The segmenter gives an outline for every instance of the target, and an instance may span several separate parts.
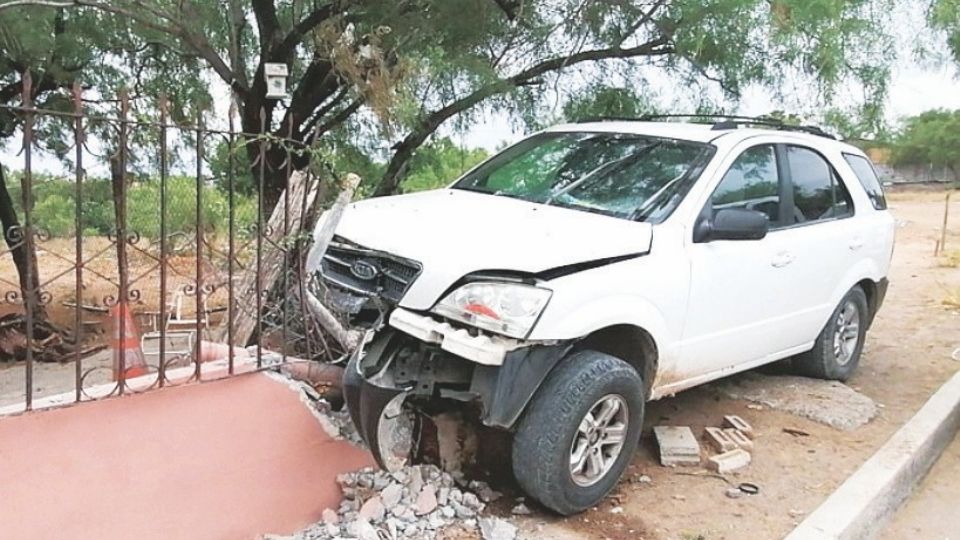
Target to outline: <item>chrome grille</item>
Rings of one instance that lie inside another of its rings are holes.
[[[421,271],[422,267],[418,262],[377,251],[338,243],[331,243],[322,259],[321,268],[321,276],[327,284],[366,296],[378,296],[392,303],[398,303]]]

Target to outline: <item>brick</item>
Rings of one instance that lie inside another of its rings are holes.
[[[660,450],[660,461],[663,466],[695,466],[700,465],[700,446],[690,427],[668,426],[655,426],[654,431]]]
[[[721,474],[732,472],[743,468],[749,465],[751,461],[751,457],[750,453],[742,449],[736,449],[725,453],[710,457],[708,460],[708,468]]]
[[[715,427],[707,427],[705,430],[705,435],[708,443],[721,453],[736,449],[739,446],[725,433],[723,429]]]
[[[723,429],[724,434],[733,441],[736,446],[748,451],[752,451],[754,447],[754,442],[738,429],[728,428]]]
[[[736,429],[740,430],[743,434],[752,439],[755,435],[755,432],[752,426],[741,417],[737,415],[724,415],[723,427]]]

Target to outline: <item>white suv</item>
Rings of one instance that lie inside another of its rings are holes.
[[[566,515],[595,505],[617,483],[640,439],[645,402],[741,371],[789,358],[798,373],[843,381],[856,369],[867,330],[884,297],[895,228],[871,162],[858,148],[834,140],[815,128],[789,128],[733,119],[714,124],[614,120],[558,126],[517,143],[468,172],[446,189],[362,201],[348,206],[321,267],[327,302],[371,328],[346,369],[344,391],[351,416],[383,467],[394,468],[413,456],[421,417],[467,403],[483,424],[513,432],[512,466],[520,487],[547,507]]]

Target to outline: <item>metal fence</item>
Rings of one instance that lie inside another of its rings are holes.
[[[21,105],[0,105],[0,110],[16,120],[23,137],[16,163],[4,163],[8,170],[0,203],[6,248],[0,256],[0,386],[0,406],[19,401],[29,411],[39,397],[69,392],[74,402],[207,378],[204,361],[219,363],[225,375],[236,373],[239,363],[250,369],[288,360],[288,353],[310,358],[321,352],[332,353],[298,301],[309,282],[302,265],[308,225],[313,223],[327,183],[311,143],[235,131],[232,116],[226,129],[206,128],[201,118],[188,124],[171,121],[168,104],[162,96],[155,105],[156,118],[132,117],[129,94],[119,92],[114,115],[102,116],[89,111],[80,85],[72,87],[69,110],[45,110],[34,107],[30,76],[24,75]],[[71,135],[56,152],[71,176],[54,180],[37,172],[38,144],[51,134],[44,126],[56,122]],[[214,182],[210,173],[213,150],[226,147],[226,172]],[[264,195],[267,175],[283,175],[284,190],[271,198]],[[147,179],[135,180],[129,170],[133,158],[149,163]],[[90,178],[86,169],[108,165],[107,179]],[[239,163],[241,174],[249,174],[254,186],[245,192],[238,187]],[[287,155],[280,165],[269,164],[266,155],[279,149]],[[191,174],[172,174],[171,161],[185,162]],[[257,156],[251,164],[237,147]],[[139,341],[142,356],[138,357],[131,339]],[[125,323],[135,319],[140,330]],[[109,230],[102,232],[105,214]]]

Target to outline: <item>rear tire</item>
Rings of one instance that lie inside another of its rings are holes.
[[[524,491],[548,508],[560,514],[570,515],[594,506],[616,485],[635,452],[641,433],[645,401],[643,381],[635,369],[619,358],[586,349],[570,355],[551,374],[533,398],[520,422],[513,441],[512,456],[514,475]]]
[[[869,319],[868,304],[866,295],[861,287],[854,286],[841,301],[817,339],[813,349],[794,358],[793,362],[795,370],[800,374],[805,376],[829,380],[847,381],[857,369],[865,338],[866,330]]]

